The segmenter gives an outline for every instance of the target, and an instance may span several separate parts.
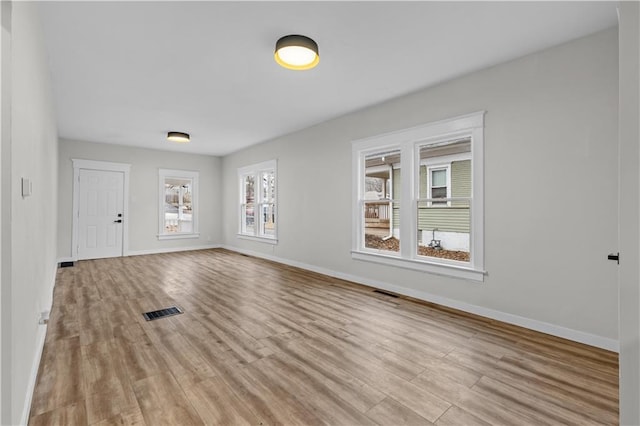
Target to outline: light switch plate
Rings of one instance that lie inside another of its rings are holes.
[[[26,178],[22,178],[22,196],[24,197],[31,196],[32,194],[32,183],[30,179]]]

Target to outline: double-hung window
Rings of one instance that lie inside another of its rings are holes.
[[[240,237],[259,240],[272,243],[277,243],[277,198],[276,194],[277,176],[276,159],[238,169],[238,176],[240,188],[239,219],[239,229],[238,233]]]
[[[158,236],[159,240],[167,239],[198,238],[198,216],[197,212],[198,198],[198,181],[199,173],[194,171],[159,169],[159,231]]]
[[[484,276],[483,230],[483,146],[484,112],[479,112],[353,142],[353,258],[424,271],[482,281]]]

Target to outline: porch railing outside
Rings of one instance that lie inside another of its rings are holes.
[[[391,210],[389,201],[366,201],[365,206],[365,219],[389,220]]]

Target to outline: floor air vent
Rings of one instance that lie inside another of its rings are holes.
[[[398,295],[393,294],[382,290],[374,290],[372,291],[383,295],[389,296],[394,298],[398,298]]]
[[[148,321],[154,320],[183,313],[183,311],[178,308],[175,306],[159,310],[143,313],[143,317]]]

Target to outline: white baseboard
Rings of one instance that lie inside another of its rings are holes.
[[[206,249],[220,248],[222,246],[219,244],[209,244],[207,245],[192,246],[184,247],[162,248],[143,250],[130,250],[125,253],[124,256],[133,256],[155,254],[167,253],[185,251],[201,250]],[[75,262],[79,260],[72,257],[62,257],[57,260],[58,263],[65,262]]]
[[[174,252],[189,251],[211,249],[223,247],[219,244],[210,244],[208,245],[204,245],[184,247],[160,248],[156,249],[140,250],[129,250],[124,256],[133,256],[153,254],[169,253]]]
[[[40,364],[43,352],[47,328],[47,324],[42,324],[38,326],[38,330],[36,348],[36,352],[33,360],[24,402],[23,409],[20,420],[20,425],[27,425],[28,423],[32,400]],[[54,266],[51,286],[49,294],[53,295],[53,291],[55,286],[56,276],[56,271],[59,261]],[[52,296],[45,310],[50,312],[52,308],[53,299]]]
[[[376,288],[407,296],[496,320],[570,340],[615,352],[619,352],[619,342],[616,340],[544,322],[475,305],[436,295],[419,290],[402,287],[382,281],[334,271],[329,269],[249,250],[242,249],[224,244],[222,248],[303,269]]]
[[[20,425],[28,425],[30,409],[37,378],[37,375],[44,347],[47,327],[46,325],[40,325],[38,331],[36,353],[33,362],[31,372],[29,378],[28,387],[26,392],[24,406],[21,418]]]

